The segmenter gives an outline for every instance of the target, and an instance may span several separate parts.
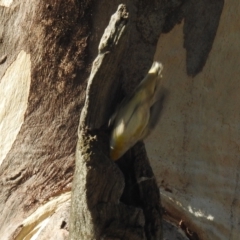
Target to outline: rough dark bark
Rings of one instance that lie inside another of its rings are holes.
[[[128,13],[125,5],[120,5],[117,11],[112,17],[108,26],[100,42],[99,49],[99,53],[93,64],[87,88],[85,105],[82,111],[79,127],[79,138],[76,153],[76,167],[72,193],[72,202],[70,239],[114,239],[162,239],[162,229],[159,191],[157,187],[155,179],[142,144],[137,144],[130,153],[122,158],[119,167],[109,159],[109,141],[108,130],[105,129],[111,112],[111,104],[118,86],[117,80],[119,79],[121,68],[118,68],[126,55],[125,53],[128,48],[128,40],[131,35],[130,30],[133,30],[135,26],[131,28],[131,21],[128,21]],[[101,101],[101,105],[97,104]]]
[[[25,225],[24,220],[52,198],[60,196],[70,192],[75,164],[75,148],[77,141],[77,130],[80,112],[84,104],[86,81],[89,75],[91,63],[97,54],[97,48],[101,36],[111,15],[122,1],[100,0],[102,1],[85,0],[63,1],[51,0],[47,3],[43,1],[25,1],[15,0],[10,7],[0,6],[1,27],[0,32],[0,85],[8,70],[22,51],[30,56],[30,88],[28,93],[26,110],[23,114],[23,122],[15,138],[0,167],[0,227],[1,237],[5,239],[22,239],[37,225],[37,221],[30,225]],[[143,143],[139,143],[116,164],[108,159],[108,132],[106,128],[107,120],[124,95],[129,95],[146,73],[152,63],[157,41],[162,30],[169,31],[168,23],[174,12],[182,20],[182,12],[191,19],[193,8],[193,3],[187,8],[184,1],[179,0],[150,2],[141,0],[126,1],[129,14],[128,27],[123,40],[118,47],[119,55],[105,56],[104,60],[112,69],[101,73],[103,85],[93,84],[95,88],[93,103],[87,111],[88,117],[81,121],[77,156],[81,161],[77,160],[74,187],[78,198],[82,193],[77,190],[85,187],[83,183],[87,183],[88,210],[85,211],[94,216],[88,226],[92,226],[91,233],[111,238],[125,234],[126,239],[157,239],[161,234],[161,225],[159,195],[152,171],[147,158]],[[186,48],[194,60],[189,74],[196,74],[204,65],[202,58],[198,59],[199,52],[205,47],[204,60],[211,49],[218,22],[214,21],[207,30],[202,44],[194,51],[196,40],[191,43],[191,36],[195,36],[187,24],[185,28]],[[50,220],[48,227],[40,234],[38,239],[49,239],[53,228],[55,239],[68,239],[68,214],[69,208],[65,207]],[[223,1],[219,0],[215,5],[211,0],[210,9],[215,10],[219,17]],[[40,217],[46,218],[52,215],[55,209]],[[206,44],[208,33],[210,34],[209,44]],[[80,208],[77,201],[73,208]],[[179,22],[174,18],[172,26]],[[200,23],[206,24],[200,16]],[[5,112],[11,111],[12,104]],[[7,135],[13,134],[9,128]],[[205,6],[206,2],[202,1],[200,5]],[[1,136],[0,144],[5,136]],[[107,221],[112,217],[115,221]],[[108,77],[109,85],[105,84]],[[15,104],[13,95],[11,101]],[[61,221],[55,221],[60,216]],[[73,230],[80,231],[80,227]]]

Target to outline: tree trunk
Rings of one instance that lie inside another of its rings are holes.
[[[0,205],[2,215],[1,222],[1,232],[4,239],[12,238],[19,239],[39,233],[39,222],[44,222],[48,225],[48,229],[55,228],[55,238],[66,237],[68,228],[68,205],[74,166],[74,155],[76,143],[78,120],[84,97],[85,80],[89,72],[88,67],[95,53],[92,48],[100,39],[96,37],[90,40],[90,26],[95,23],[92,17],[94,11],[102,14],[102,10],[96,9],[107,3],[92,5],[91,1],[79,2],[52,1],[46,4],[41,2],[18,2],[9,2],[1,6],[2,17],[5,27],[1,31],[1,62],[2,66],[1,77],[1,90],[4,97],[4,107],[1,113],[1,182]],[[63,206],[59,214],[58,225],[54,221],[52,215],[60,206]],[[38,237],[43,238],[52,234],[45,229]],[[118,5],[113,2],[107,11],[110,11]],[[87,53],[87,43],[90,50]],[[154,53],[154,45],[151,52]],[[95,32],[99,33],[102,29]]]
[[[115,239],[162,239],[161,211],[159,191],[143,143],[139,142],[116,163],[111,161],[108,156],[109,131],[107,127],[107,121],[117,105],[125,95],[129,95],[144,76],[152,63],[158,39],[161,33],[170,31],[173,26],[185,17],[186,24],[187,71],[189,75],[195,76],[204,66],[213,41],[221,8],[215,8],[217,13],[210,28],[206,45],[201,45],[196,52],[191,43],[191,36],[195,35],[188,24],[194,16],[194,4],[190,1],[179,0],[150,2],[141,0],[126,1],[126,7],[122,6],[122,14],[117,25],[108,28],[118,30],[110,43],[102,41],[98,52],[97,48],[101,37],[110,17],[117,9],[121,1],[94,0],[55,1],[7,1],[1,0],[0,5],[1,26],[0,31],[0,197],[0,239],[68,239],[71,190],[73,187],[71,214],[71,239]],[[208,3],[202,0],[200,6],[207,7]],[[98,60],[91,68],[91,64],[96,56]],[[76,165],[75,170],[75,151],[77,144]],[[72,184],[74,168],[76,173]],[[79,117],[82,109],[81,119],[79,124]],[[196,33],[202,33],[204,29]]]
[[[81,116],[78,135],[79,136],[76,153],[76,167],[72,195],[72,205],[70,239],[114,239],[122,238],[131,240],[138,239],[162,239],[162,232],[160,202],[159,192],[156,183],[152,170],[149,164],[143,144],[137,144],[130,153],[125,155],[122,159],[118,161],[118,166],[109,159],[109,139],[107,125],[113,107],[112,103],[116,102],[115,96],[119,87],[120,76],[125,75],[120,72],[124,67],[123,63],[125,58],[131,59],[128,52],[128,44],[132,45],[131,38],[131,34],[136,27],[132,22],[127,9],[125,5],[120,5],[117,11],[112,17],[109,24],[104,33],[99,46],[99,53],[93,64],[86,92],[86,100]],[[135,65],[138,65],[138,61],[134,58]],[[142,71],[135,68],[138,73]],[[135,34],[134,39],[138,38]],[[101,101],[101,105],[97,104]]]
[[[0,225],[1,239],[30,239],[30,236],[39,234],[38,239],[67,239],[68,231],[68,220],[71,185],[75,163],[75,150],[77,138],[77,127],[79,119],[79,114],[83,104],[88,67],[87,41],[90,35],[90,28],[91,14],[90,1],[47,1],[19,1],[7,1],[5,5],[1,0],[0,14],[1,18],[0,43],[0,56],[4,56],[5,61],[2,60],[0,75],[1,103],[0,112],[1,146],[0,155],[1,159],[0,174]],[[44,224],[47,228],[39,233]]]

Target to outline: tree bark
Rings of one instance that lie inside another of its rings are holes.
[[[1,239],[23,239],[38,233],[38,239],[50,239],[49,236],[54,239],[61,239],[68,235],[68,219],[71,185],[75,163],[75,150],[77,139],[77,128],[80,110],[83,105],[88,67],[87,41],[90,35],[90,26],[91,14],[90,1],[38,1],[22,1],[1,1],[0,12],[1,23],[0,36],[0,57],[4,56],[0,66],[0,96],[1,100],[0,115],[0,160],[0,225]],[[50,232],[37,232],[44,221],[49,226]]]
[[[189,75],[196,75],[205,64],[217,27],[222,1],[215,7],[213,0],[207,9],[216,12],[215,21],[203,22],[192,31],[190,21],[196,16],[202,17],[201,12],[196,15],[193,1],[178,0],[149,2],[141,0],[127,1],[120,21],[114,28],[119,30],[110,37],[111,42],[101,41],[97,64],[91,65],[98,52],[97,47],[103,32],[107,25],[110,17],[116,10],[121,1],[94,0],[55,1],[0,1],[0,16],[1,20],[0,37],[0,195],[0,230],[2,239],[29,239],[33,237],[40,239],[68,239],[69,229],[70,195],[73,188],[71,215],[71,239],[84,239],[160,239],[162,234],[160,200],[159,191],[143,143],[138,143],[117,162],[110,161],[108,156],[109,132],[107,121],[117,105],[123,97],[129,95],[142,79],[152,63],[158,39],[162,32],[167,32],[182,19],[186,19],[185,31],[187,56],[187,70]],[[194,46],[204,30],[210,39],[207,45],[199,44],[196,52]],[[198,31],[196,30],[207,24],[209,28]],[[203,7],[209,4],[202,0],[199,6]],[[81,119],[79,124],[79,116],[82,109]],[[195,39],[191,45],[192,35]],[[75,170],[75,153],[77,145]],[[72,188],[74,168],[75,174]]]
[[[78,141],[76,153],[76,167],[73,185],[71,219],[70,239],[121,239],[162,239],[162,231],[160,203],[160,197],[156,182],[145,151],[142,143],[137,144],[133,149],[120,160],[118,164],[119,168],[109,159],[109,138],[108,129],[106,129],[107,123],[113,108],[112,103],[116,102],[115,93],[118,88],[120,76],[129,77],[127,74],[139,74],[138,78],[145,73],[139,68],[139,55],[146,57],[141,63],[146,69],[145,65],[151,64],[154,52],[154,44],[150,47],[138,32],[135,22],[137,16],[130,16],[125,5],[120,5],[117,11],[112,17],[108,25],[100,42],[98,55],[93,64],[86,93],[86,100],[82,112],[79,126]],[[138,54],[129,56],[129,47],[134,45],[136,38],[138,41],[138,45],[147,46],[150,50],[148,54],[138,50]],[[135,63],[134,72],[125,61],[126,58]],[[139,26],[142,31],[152,28],[146,23],[147,27]],[[157,36],[153,36],[147,41],[157,42]],[[161,20],[155,27],[161,28]],[[148,12],[153,12],[150,6]],[[101,105],[97,104],[101,101]]]

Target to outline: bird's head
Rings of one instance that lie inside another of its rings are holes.
[[[149,74],[156,74],[156,75],[161,77],[162,69],[163,71],[163,66],[160,62],[154,61],[149,71]]]

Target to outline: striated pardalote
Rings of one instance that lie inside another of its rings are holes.
[[[162,109],[162,105],[164,98],[166,94],[166,90],[161,86],[162,73],[163,67],[161,63],[154,61],[148,73],[145,77],[140,83],[129,97],[126,97],[118,107],[115,112],[110,119],[109,126],[112,126],[112,130],[110,140],[110,157],[112,160],[116,160],[120,158],[123,154],[135,144],[139,141],[147,137],[151,131],[156,125],[160,115]]]

